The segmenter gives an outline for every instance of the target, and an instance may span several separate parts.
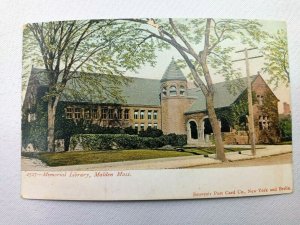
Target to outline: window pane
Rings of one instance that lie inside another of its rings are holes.
[[[134,112],[134,119],[138,119],[138,112],[140,111],[136,110]]]
[[[92,118],[94,119],[98,119],[98,112],[97,108],[93,108],[92,111]]]
[[[153,114],[153,119],[155,119],[156,120],[158,116],[157,111],[154,111]]]
[[[129,109],[125,109],[124,116],[125,119],[129,119]]]
[[[163,96],[167,96],[167,89],[164,87],[162,90],[162,92]]]
[[[84,118],[86,119],[90,119],[90,109],[85,109],[84,112]]]
[[[113,119],[114,111],[113,109],[108,109],[108,117],[109,119]]]
[[[183,96],[185,95],[185,89],[182,85],[180,88],[180,95]]]
[[[74,115],[75,119],[77,119],[81,118],[81,108],[75,108],[75,112]]]
[[[72,119],[73,117],[73,108],[67,108],[66,111],[66,118],[68,119]]]
[[[122,119],[122,109],[119,109],[118,112],[118,119]]]
[[[148,120],[151,120],[152,118],[152,111],[148,111]]]
[[[102,119],[106,119],[107,117],[107,110],[108,109],[105,108],[101,109],[101,117]]]
[[[144,119],[144,110],[141,110],[140,113],[140,119]]]
[[[175,86],[171,86],[170,89],[170,96],[176,96],[177,95],[177,91]]]

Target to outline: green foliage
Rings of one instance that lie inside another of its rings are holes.
[[[288,86],[290,81],[289,74],[288,50],[287,39],[287,35],[286,30],[281,30],[277,31],[277,34],[273,35],[269,35],[265,42],[266,46],[262,50],[265,60],[263,71],[267,73],[271,76],[269,83],[274,84],[276,88],[279,84],[284,84]]]
[[[288,117],[286,117],[279,120],[279,126],[281,134],[281,137],[282,141],[291,141],[292,139],[292,121],[290,116]]]
[[[128,127],[124,128],[124,133],[126,134],[133,135],[137,135],[138,134],[138,130],[133,128],[131,125],[130,127]]]
[[[155,50],[153,41],[146,41],[148,36],[133,28],[137,26],[116,20],[83,20],[79,21],[59,21],[43,23],[33,23],[25,25],[23,35],[23,62],[24,70],[33,64],[44,67],[46,75],[43,72],[36,75],[46,77],[46,84],[48,84],[48,90],[43,98],[51,104],[52,115],[56,115],[56,105],[64,94],[79,100],[83,98],[88,99],[93,99],[93,95],[102,98],[103,102],[114,101],[110,103],[124,103],[125,101],[122,95],[121,86],[131,81],[123,75],[127,71],[134,71],[142,65],[146,63],[153,65],[155,64]],[[53,147],[53,143],[49,143],[49,151],[54,151]],[[49,142],[54,142],[54,137],[48,136]],[[49,121],[55,119],[49,116]]]
[[[124,149],[154,148],[158,148],[165,145],[182,146],[187,143],[187,139],[186,135],[181,135],[171,134],[158,137],[140,137],[136,135],[122,134],[79,134],[71,136],[70,147],[71,151],[80,143],[84,149],[89,151],[93,150],[97,151],[101,150]]]
[[[61,95],[64,90],[69,88],[66,82],[73,82],[76,89],[69,90],[68,92],[77,98],[81,95],[91,94],[90,87],[92,86],[93,92],[97,92],[98,96],[109,97],[120,97],[119,85],[130,81],[122,75],[127,71],[134,71],[142,65],[146,63],[153,65],[155,64],[155,50],[152,42],[144,40],[146,35],[134,29],[137,25],[133,25],[115,20],[79,20],[77,21],[60,21],[41,23],[26,24],[24,29],[23,48],[23,56],[24,68],[28,63],[44,67],[48,74],[49,91],[47,97],[48,98]],[[100,73],[101,79],[98,78]],[[95,72],[99,75],[94,74]]]
[[[181,69],[188,66],[191,70],[196,70],[196,74],[191,71],[188,77],[198,82],[194,75],[201,77],[204,76],[203,67],[198,56],[202,57],[203,52],[203,46],[208,48],[206,59],[207,65],[209,69],[213,69],[215,75],[223,76],[228,83],[229,90],[234,93],[240,88],[240,84],[238,82],[232,83],[231,81],[240,77],[241,75],[240,69],[235,69],[232,63],[232,54],[235,50],[234,46],[238,43],[247,46],[254,47],[266,37],[266,33],[262,29],[262,25],[256,20],[243,20],[221,19],[211,19],[208,41],[210,46],[205,46],[205,33],[207,24],[209,19],[172,19],[172,21],[165,19],[154,19],[151,26],[159,27],[158,32],[148,29],[148,32],[141,28],[140,30],[150,33],[149,37],[158,39],[161,44],[163,42],[174,47],[179,51],[181,51],[189,57],[184,59],[179,59],[178,63]],[[150,24],[148,20],[135,20],[135,22]],[[207,82],[209,81],[206,77],[211,75],[206,74],[205,78]],[[157,48],[164,48],[166,45],[162,45]],[[156,36],[151,33],[153,33],[160,33]]]
[[[159,137],[163,135],[163,134],[162,130],[155,128],[149,127],[144,131],[140,131],[138,135],[141,137]]]
[[[36,116],[36,120],[29,123],[27,119],[28,117],[28,112],[23,113],[22,118],[22,146],[25,148],[28,144],[32,143],[33,147],[38,149],[41,151],[46,151],[47,149],[47,112],[46,107],[47,107],[45,103],[40,101],[37,105],[36,108],[35,112]]]

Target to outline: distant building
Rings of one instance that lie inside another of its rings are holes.
[[[290,105],[288,103],[284,102],[283,105],[283,114],[286,115],[290,115],[291,113]]]
[[[160,129],[166,134],[172,133],[181,134],[186,134],[188,138],[188,144],[195,145],[207,145],[211,143],[213,136],[206,109],[206,101],[204,96],[199,88],[188,88],[188,83],[186,78],[173,59],[160,80],[140,78],[132,78],[132,82],[122,87],[122,94],[125,99],[125,103],[119,103],[112,99],[106,99],[105,101],[95,93],[93,95],[87,94],[86,97],[77,98],[69,94],[67,91],[73,88],[72,83],[68,84],[68,88],[64,91],[60,101],[64,114],[59,115],[71,120],[85,119],[104,127],[133,127],[139,131],[147,129],[149,127]],[[255,100],[253,105],[254,109],[254,114],[256,137],[257,143],[265,143],[276,142],[279,140],[278,123],[278,110],[277,106],[278,100],[272,91],[260,75],[251,76],[252,82],[252,89]],[[214,102],[217,113],[219,115],[219,122],[225,143],[232,144],[244,144],[248,143],[247,128],[247,119],[245,113],[239,116],[240,123],[244,124],[244,129],[234,127],[232,121],[225,115],[233,110],[236,105],[240,103],[246,95],[247,97],[246,78],[234,81],[240,83],[239,88],[236,92],[231,93],[225,82],[218,83],[214,84],[215,95]],[[44,93],[47,88],[47,77],[44,70],[33,68],[31,73],[23,106],[23,112],[27,112],[28,121],[34,121],[36,118],[34,111],[30,110],[37,102],[38,93]]]

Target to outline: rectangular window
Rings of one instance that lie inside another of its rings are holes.
[[[140,127],[142,132],[143,131],[144,131],[145,126],[144,123],[141,123]]]
[[[68,119],[72,119],[73,117],[73,108],[68,107],[66,110],[66,118]]]
[[[155,110],[153,113],[153,119],[156,120],[157,120],[158,116],[158,112]]]
[[[34,113],[29,113],[28,116],[28,122],[31,122],[36,120],[36,114]]]
[[[80,119],[81,117],[81,108],[75,108],[74,117],[76,119]]]
[[[138,123],[135,123],[134,127],[136,131],[137,129],[138,131]]]
[[[108,119],[113,119],[114,117],[114,109],[108,109]]]
[[[150,123],[148,123],[148,127],[150,127],[151,129],[152,125],[151,123]]]
[[[84,118],[86,119],[90,119],[90,109],[88,108],[89,109],[84,109]]]
[[[101,118],[103,119],[107,119],[107,108],[102,108],[101,111]]]
[[[151,120],[152,118],[152,111],[150,110],[148,110],[148,120]]]
[[[138,115],[139,111],[137,110],[135,110],[134,113],[134,119],[138,119]]]
[[[129,119],[129,109],[125,109],[124,113],[124,117],[125,119]]]
[[[257,97],[258,103],[259,105],[263,105],[263,97],[264,96],[260,95],[255,96]]]
[[[92,119],[98,119],[98,112],[97,108],[92,108]]]
[[[122,119],[122,109],[118,109],[118,113],[117,111],[118,115],[118,119]]]
[[[140,119],[144,119],[144,112],[146,111],[142,110],[140,112]]]
[[[158,124],[156,123],[154,123],[154,128],[157,129],[158,128]]]

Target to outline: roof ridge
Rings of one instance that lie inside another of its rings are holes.
[[[141,79],[154,80],[158,81],[161,79],[153,78],[142,77],[132,76],[125,76],[123,77],[130,78]],[[39,68],[33,67],[32,66],[32,70],[34,70],[40,72],[46,71],[46,69]],[[86,72],[89,74],[93,75],[100,74],[101,76],[101,73],[96,73]],[[80,74],[80,71],[76,71],[79,72]]]

